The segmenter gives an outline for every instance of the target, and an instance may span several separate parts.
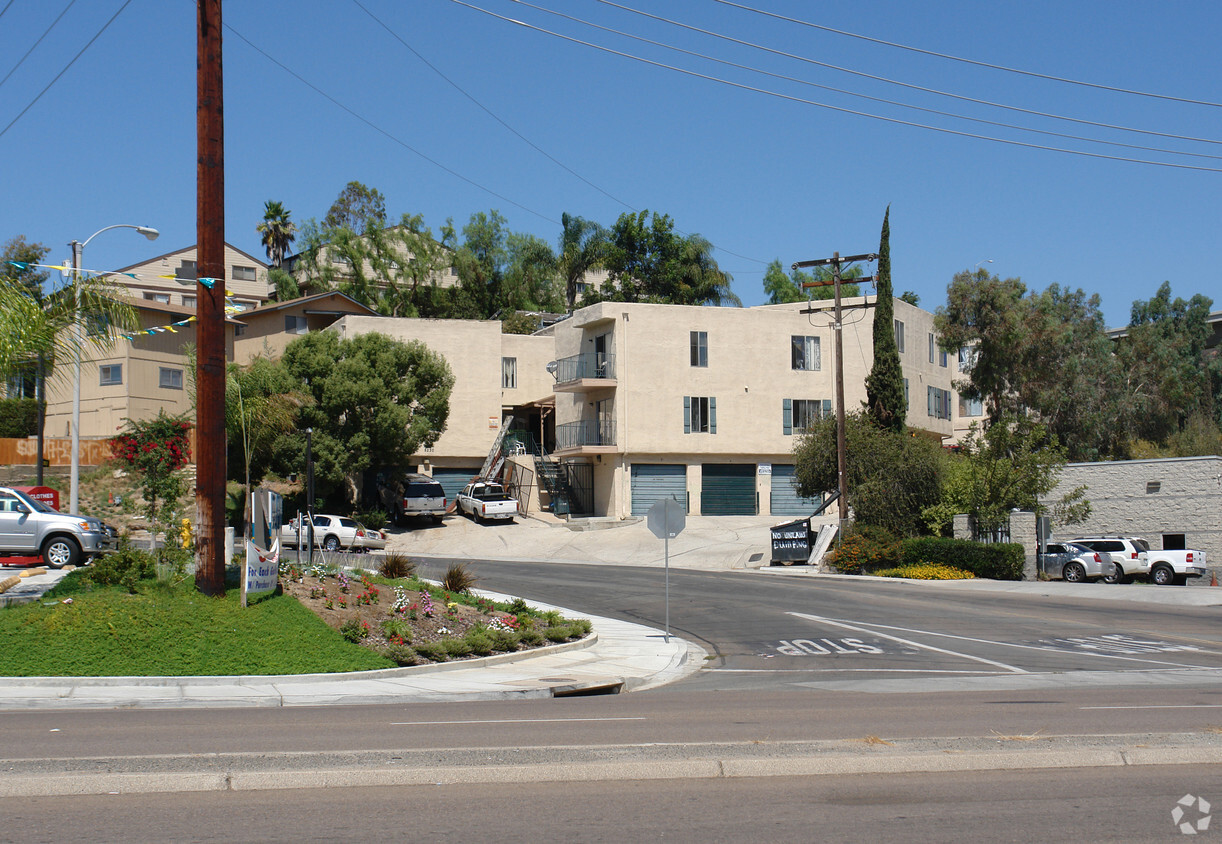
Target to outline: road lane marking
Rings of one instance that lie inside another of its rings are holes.
[[[631,721],[648,720],[644,717],[599,717],[597,718],[551,718],[517,719],[462,720],[427,721],[405,722],[391,722],[390,726],[421,726],[475,724],[543,723],[602,721]]]
[[[1030,673],[1024,669],[978,656],[943,649],[883,633],[867,628],[836,621],[827,618],[807,614],[790,612],[790,615],[834,626],[869,634],[921,649],[966,659],[994,666],[1013,673],[1022,674]]]
[[[1122,656],[1089,651],[1067,650],[1049,647],[997,641],[924,630],[874,623],[873,627],[896,630],[991,645],[1061,654],[1087,656],[1124,661],[1139,662],[1188,669],[1218,670],[1219,666],[1208,666]],[[809,619],[821,620],[831,624],[838,623],[829,619],[792,612],[787,614]],[[879,635],[883,635],[867,628],[852,628]]]
[[[1222,704],[1202,704],[1198,705],[1121,705],[1089,706],[1079,707],[1080,710],[1137,710],[1160,709],[1191,709],[1204,708],[1215,709],[1222,708]]]

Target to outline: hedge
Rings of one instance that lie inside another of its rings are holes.
[[[35,398],[6,398],[0,400],[0,438],[24,438],[36,435],[37,431],[38,405]]]
[[[964,540],[935,537],[924,537],[902,541],[901,564],[939,563],[972,572],[976,577],[998,580],[1022,580],[1025,558],[1023,545],[1010,543],[982,543]]]

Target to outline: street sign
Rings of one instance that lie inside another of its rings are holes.
[[[647,525],[649,529],[657,538],[664,539],[674,538],[682,532],[685,526],[685,515],[684,508],[675,498],[667,498],[658,500],[649,510],[647,514]]]

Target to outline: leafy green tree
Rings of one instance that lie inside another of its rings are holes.
[[[1222,421],[1222,361],[1214,354],[1206,354],[1211,329],[1208,320],[1213,300],[1199,293],[1186,300],[1180,297],[1172,299],[1170,282],[1164,282],[1152,299],[1135,301],[1132,306],[1130,325],[1118,344],[1118,353],[1127,374],[1127,388],[1134,402],[1136,437],[1161,444],[1185,429],[1190,418],[1201,417]]]
[[[1085,497],[1086,487],[1079,487],[1066,493],[1049,505],[1041,504],[1041,499],[1056,487],[1059,474],[1065,463],[1065,453],[1048,427],[1028,417],[1006,416],[988,427],[982,436],[975,425],[961,446],[961,454],[954,469],[949,472],[942,500],[924,513],[929,525],[936,530],[943,531],[955,513],[966,513],[972,517],[977,531],[984,534],[992,533],[1008,525],[1010,512],[1015,508],[1050,515],[1055,525],[1061,526],[1080,523],[1090,515],[1090,506]]]
[[[779,259],[770,263],[766,270],[763,283],[765,292],[769,294],[769,304],[777,304],[829,299],[834,298],[834,272],[828,266],[815,267],[813,274],[800,269],[791,270],[790,275],[786,275]],[[850,281],[862,276],[861,266],[853,266],[842,273],[841,295],[846,298],[860,296],[860,286]],[[819,286],[803,288],[802,284],[820,282]]]
[[[274,293],[275,301],[282,302],[297,298],[302,294],[295,278],[285,270],[273,267],[268,272],[268,282]]]
[[[507,266],[501,285],[498,311],[502,316],[517,310],[558,312],[564,308],[564,301],[556,256],[547,242],[534,235],[510,232],[507,237],[506,250],[508,254]]]
[[[268,200],[265,204],[264,220],[256,226],[257,230],[261,235],[261,241],[266,251],[271,267],[278,269],[282,267],[284,256],[295,238],[297,227],[290,219],[290,212],[278,201]]]
[[[913,291],[904,291],[898,298],[914,306],[919,306],[920,298],[918,294]]]
[[[899,433],[904,432],[907,409],[901,365],[894,330],[894,316],[889,249],[889,205],[883,223],[880,244],[876,302],[873,320],[873,362],[871,370],[866,379],[867,411],[877,424]]]
[[[630,302],[650,302],[689,305],[742,305],[731,289],[732,277],[720,269],[712,255],[713,246],[707,239],[695,234],[684,237],[676,234],[671,217],[646,211],[622,214],[610,230],[605,267],[609,271],[611,284],[601,295],[589,297]]]
[[[1087,460],[1124,455],[1132,416],[1122,388],[1122,370],[1106,331],[1098,297],[1052,285],[1041,293],[1028,293],[1020,279],[1002,280],[983,271],[958,273],[948,288],[947,305],[938,309],[934,322],[942,348],[968,350],[967,380],[955,384],[964,397],[983,399],[990,423],[1025,409],[1047,425],[1072,460]]]
[[[324,217],[322,224],[326,229],[339,229],[344,228],[361,233],[374,229],[384,228],[386,224],[386,208],[384,195],[375,188],[370,188],[357,181],[351,181],[343,189]]]
[[[226,422],[229,474],[233,480],[244,479],[247,485],[262,480],[271,468],[278,438],[296,430],[299,410],[312,401],[301,385],[283,365],[268,358],[258,357],[245,367],[229,364],[226,382]]]
[[[879,427],[862,412],[846,414],[846,434],[848,502],[857,523],[884,528],[899,536],[916,536],[924,531],[923,511],[940,501],[942,456],[940,446],[930,439]],[[835,419],[824,419],[812,426],[795,444],[795,475],[799,494],[810,498],[839,488]]]
[[[303,471],[305,442],[304,428],[312,427],[316,485],[320,495],[338,502],[359,503],[363,472],[372,469],[403,470],[419,449],[433,444],[445,429],[454,377],[445,359],[418,341],[404,343],[373,332],[344,340],[332,332],[314,332],[288,345],[281,362],[312,401],[299,409],[296,430],[278,440],[277,468],[284,474]]]
[[[578,284],[585,275],[602,267],[608,251],[608,235],[605,229],[597,223],[564,212],[561,219],[562,229],[556,262],[559,273],[563,279],[566,308],[570,312],[576,305]]]

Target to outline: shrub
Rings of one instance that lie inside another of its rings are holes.
[[[419,664],[419,658],[417,652],[411,646],[397,642],[391,642],[382,652],[386,657],[401,666],[407,666]]]
[[[490,654],[496,649],[494,641],[488,630],[480,627],[475,627],[468,631],[464,638],[465,643],[470,647],[472,652],[478,655],[483,656]]]
[[[970,572],[950,566],[934,563],[919,563],[906,565],[895,568],[878,570],[872,573],[877,576],[927,580],[975,579],[975,575]]]
[[[37,431],[38,405],[37,400],[33,398],[7,398],[0,400],[0,437],[7,438],[24,438],[36,435]]]
[[[509,652],[516,651],[519,647],[521,639],[521,635],[516,631],[490,628],[487,632],[492,641],[494,650],[504,652]]]
[[[405,623],[402,619],[394,618],[385,619],[381,624],[381,631],[387,639],[396,638],[401,639],[407,644],[411,644],[412,632],[410,626]]]
[[[827,563],[840,572],[854,574],[871,572],[876,569],[895,567],[900,561],[901,545],[890,531],[883,528],[865,525],[855,525],[851,533],[844,538],[838,547],[826,557]]]
[[[387,514],[384,510],[378,509],[373,509],[365,511],[360,511],[354,515],[356,520],[366,527],[373,529],[381,529],[385,524],[387,520]]]
[[[906,540],[902,544],[901,565],[917,564],[930,561],[971,572],[977,577],[998,580],[1022,580],[1025,554],[1021,545],[1009,543],[982,543],[965,540],[931,537]]]
[[[508,605],[508,611],[516,615],[519,614],[528,612],[529,606],[523,598],[519,597],[515,597]]]
[[[448,657],[453,657],[457,658],[469,656],[473,652],[473,648],[466,640],[452,637],[447,637],[442,639],[439,643]]]
[[[444,642],[429,642],[416,645],[414,649],[417,655],[435,662],[443,662],[447,661],[448,657],[447,649]]]
[[[405,579],[410,577],[414,574],[417,564],[401,552],[390,552],[383,557],[378,572],[387,579]]]
[[[367,623],[356,618],[352,618],[347,621],[340,627],[339,631],[344,638],[351,642],[357,643],[370,635],[370,629]]]
[[[442,589],[454,593],[467,593],[476,585],[477,580],[474,574],[470,572],[465,563],[454,563],[448,569],[441,583]]]
[[[519,634],[519,638],[522,644],[530,647],[534,647],[542,644],[546,639],[539,630],[532,628],[522,630]]]
[[[157,572],[154,556],[133,546],[126,535],[121,538],[116,552],[98,557],[88,569],[85,575],[89,581],[100,586],[121,585],[130,592],[136,593],[138,582],[155,578]]]

